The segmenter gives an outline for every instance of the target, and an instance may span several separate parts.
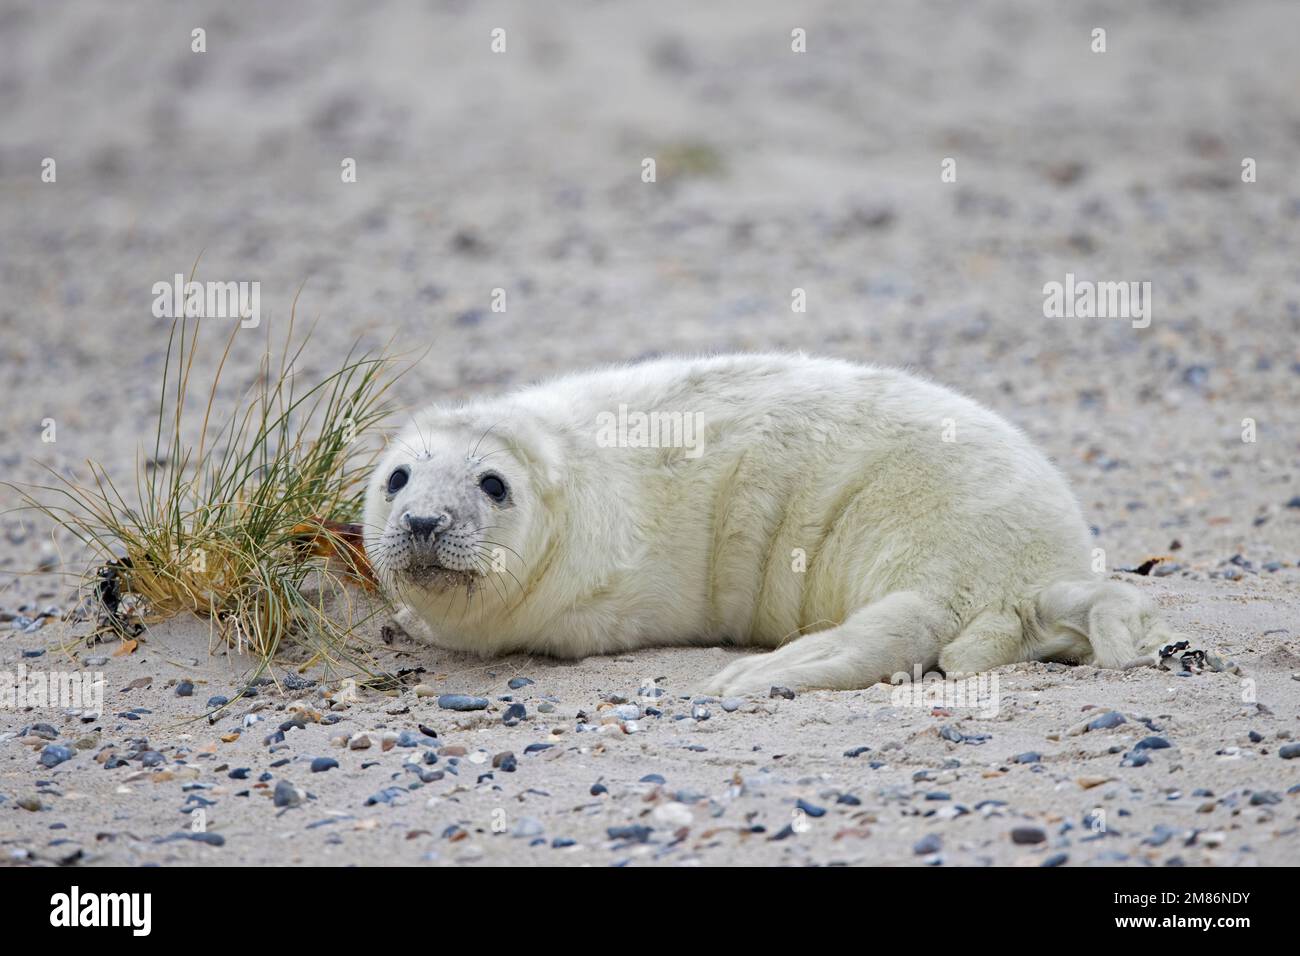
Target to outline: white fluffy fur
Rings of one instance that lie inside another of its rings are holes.
[[[706,692],[728,695],[767,692],[771,686],[849,689],[868,685],[915,666],[970,673],[1021,660],[1061,659],[1116,667],[1174,637],[1135,588],[1091,574],[1089,535],[1066,481],[1019,430],[972,400],[899,371],[793,355],[743,355],[658,361],[573,375],[498,398],[427,410],[388,448],[369,486],[366,509],[367,551],[388,592],[443,645],[492,655],[519,650],[575,658],[654,645],[731,643],[771,651],[739,659],[707,682]],[[702,448],[602,447],[597,438],[601,413],[617,414],[620,404],[633,411],[696,414],[703,418]],[[446,559],[434,537],[423,552],[404,527],[402,515],[442,515],[462,563]],[[489,470],[507,482],[511,497],[497,505],[478,486]],[[389,500],[387,478],[400,465],[410,468],[408,485]]]

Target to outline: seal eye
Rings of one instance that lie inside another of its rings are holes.
[[[500,504],[506,497],[508,489],[504,481],[498,476],[494,474],[486,474],[480,480],[480,489],[489,497]]]
[[[409,468],[402,466],[392,472],[388,478],[387,487],[387,492],[389,496],[394,495],[407,484],[409,476]]]

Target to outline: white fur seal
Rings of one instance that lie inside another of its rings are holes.
[[[732,644],[773,650],[741,658],[708,681],[704,692],[721,695],[767,693],[771,687],[856,689],[920,667],[967,674],[1018,661],[1054,659],[1116,667],[1175,638],[1137,589],[1092,574],[1090,536],[1065,480],[1017,428],[968,398],[896,370],[793,355],[759,354],[657,361],[569,376],[503,397],[426,410],[386,450],[368,486],[365,513],[366,553],[385,591],[441,645],[488,654],[522,651],[574,657],[668,644]]]

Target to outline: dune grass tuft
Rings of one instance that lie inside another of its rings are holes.
[[[259,675],[290,642],[305,642],[308,662],[375,674],[349,639],[364,605],[366,619],[384,606],[376,600],[359,543],[365,481],[380,448],[369,433],[391,410],[386,395],[404,369],[389,354],[358,354],[356,345],[336,370],[305,387],[296,368],[311,335],[294,345],[295,303],[281,350],[273,352],[270,329],[254,382],[221,421],[217,415],[217,390],[240,328],[232,329],[198,417],[190,419],[191,376],[200,345],[202,319],[176,319],[169,335],[152,456],[136,458],[134,502],[128,503],[103,465],[88,460],[89,481],[66,478],[51,469],[53,483],[16,488],[25,503],[61,525],[89,547],[95,558],[82,580],[101,619],[97,634],[112,630],[127,639],[150,624],[185,611],[209,618],[216,638],[260,660]]]

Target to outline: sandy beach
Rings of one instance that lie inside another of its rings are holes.
[[[169,322],[151,314],[152,287],[177,275],[260,283],[261,326],[235,336],[226,399],[251,384],[268,327],[316,323],[300,375],[327,373],[354,341],[428,352],[396,387],[401,407],[487,394],[594,365],[682,353],[789,349],[907,368],[974,397],[1023,429],[1069,477],[1111,574],[1148,592],[1194,646],[1235,662],[1240,673],[1018,664],[992,672],[993,712],[904,701],[891,687],[734,701],[698,698],[694,686],[738,651],[662,648],[577,662],[521,657],[485,660],[420,644],[372,619],[358,629],[386,668],[411,670],[401,690],[344,692],[336,676],[280,664],[274,678],[209,722],[207,701],[247,686],[256,661],[213,642],[209,622],[183,616],[152,629],[134,654],[84,644],[87,625],[63,620],[87,554],[0,487],[0,672],[103,672],[103,714],[46,706],[0,708],[0,861],[5,865],[275,864],[1252,866],[1300,864],[1300,726],[1300,60],[1300,7],[1284,2],[1069,5],[1006,2],[657,4],[314,3],[161,3],[45,5],[31,0],[0,9],[0,480],[28,484],[99,461],[126,487],[153,432]],[[1150,318],[1044,316],[1044,284],[1078,281],[1150,283]],[[219,318],[193,375],[211,376],[230,326]],[[487,709],[459,713],[437,705],[444,693],[487,697]]]

